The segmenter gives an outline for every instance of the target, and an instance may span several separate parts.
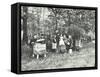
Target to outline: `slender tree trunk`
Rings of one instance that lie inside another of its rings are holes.
[[[58,28],[58,23],[57,25],[58,21],[57,23],[57,17],[55,17],[56,21],[56,31]]]
[[[23,42],[26,43],[27,43],[28,39],[27,32],[27,7],[23,7],[23,11],[24,15],[23,20]]]
[[[73,39],[73,50],[75,50],[76,46],[76,41],[77,40]]]
[[[68,10],[67,15],[68,13],[68,26],[70,26],[71,22],[70,14]]]

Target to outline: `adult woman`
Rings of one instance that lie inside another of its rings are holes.
[[[56,51],[57,47],[57,45],[56,36],[54,36],[52,40],[52,50],[55,51]]]
[[[46,39],[46,48],[47,52],[50,52],[52,48],[51,38],[50,33],[48,33]]]
[[[59,44],[60,52],[62,52],[62,53],[66,51],[66,47],[63,39],[64,39],[61,33]]]
[[[65,45],[64,40],[62,39],[64,39],[61,33],[59,44],[59,46]]]

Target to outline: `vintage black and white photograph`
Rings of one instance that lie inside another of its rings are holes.
[[[95,67],[95,51],[96,53],[95,46],[95,28],[96,24],[95,19],[95,10],[83,9],[67,8],[49,7],[45,7],[27,6],[21,6],[21,48],[21,71],[40,70],[47,69],[51,69],[70,68],[91,67]]]

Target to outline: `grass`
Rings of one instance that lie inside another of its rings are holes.
[[[73,52],[71,55],[67,53],[62,54],[60,53],[56,53],[50,52],[48,53],[46,58],[43,58],[41,55],[41,58],[37,60],[38,59],[27,56],[24,56],[24,53],[22,56],[22,62],[21,60],[22,65],[22,69],[23,71],[26,70],[24,71],[29,70],[34,70],[47,69],[51,69],[64,68],[83,67],[89,67],[94,66],[95,62],[95,47],[94,43],[91,42],[91,43],[86,44],[82,47],[84,48],[81,48],[79,52]],[[21,52],[29,53],[26,55],[30,55],[32,53],[32,49],[28,47],[29,48],[25,47],[25,50]]]

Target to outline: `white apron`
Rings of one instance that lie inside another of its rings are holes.
[[[64,41],[62,36],[61,35],[59,45],[62,46],[60,45],[65,45]]]
[[[52,43],[52,49],[56,49],[57,47],[57,43]]]

